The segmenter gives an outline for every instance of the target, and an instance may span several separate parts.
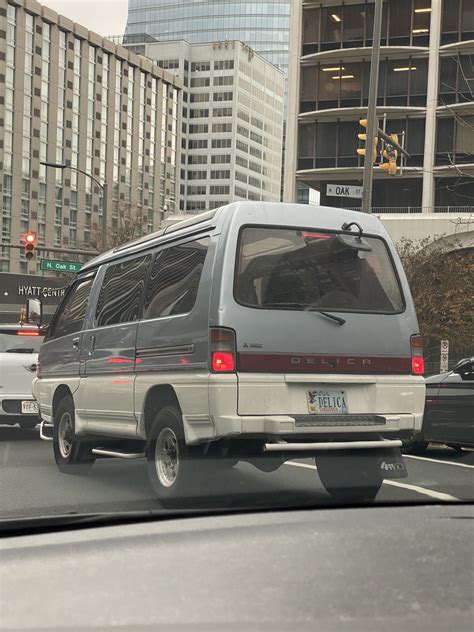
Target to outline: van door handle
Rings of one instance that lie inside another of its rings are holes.
[[[79,337],[76,337],[72,339],[72,346],[75,350],[76,349],[79,347]]]
[[[90,338],[90,344],[89,355],[92,355],[95,349],[96,339],[95,335],[92,335]]]

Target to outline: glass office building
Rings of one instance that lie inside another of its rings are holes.
[[[239,40],[247,44],[287,74],[289,34],[289,21],[291,0],[274,0],[270,1],[254,0],[129,0],[129,10],[125,38],[138,34],[148,34],[160,41],[173,41],[182,39],[190,43],[202,43],[227,40]]]

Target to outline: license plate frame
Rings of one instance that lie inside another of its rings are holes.
[[[37,401],[33,400],[22,400],[21,403],[21,414],[26,414],[37,415],[39,414],[39,410]]]
[[[347,392],[342,389],[326,389],[319,387],[315,387],[314,389],[306,390],[306,394],[308,409],[308,413],[315,415],[321,414],[324,415],[342,415],[349,414],[349,410]]]

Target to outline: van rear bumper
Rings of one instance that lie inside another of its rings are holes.
[[[336,425],[328,420],[326,423],[315,419],[313,425],[309,419],[307,425],[299,425],[300,416],[281,415],[275,416],[221,416],[212,418],[212,436],[200,437],[201,441],[235,437],[248,435],[253,436],[279,437],[291,435],[302,437],[306,439],[324,437],[331,435],[372,435],[376,436],[387,435],[394,439],[400,437],[406,438],[421,428],[423,413],[416,414],[388,415],[376,415],[380,420],[379,424],[355,423],[348,414],[347,422],[340,420]]]

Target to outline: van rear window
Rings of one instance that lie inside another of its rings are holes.
[[[260,227],[246,227],[241,232],[234,292],[237,302],[250,307],[272,309],[346,311],[380,313],[396,313],[404,310],[404,303],[394,265],[383,240],[378,238],[353,236],[314,230],[303,230]]]

